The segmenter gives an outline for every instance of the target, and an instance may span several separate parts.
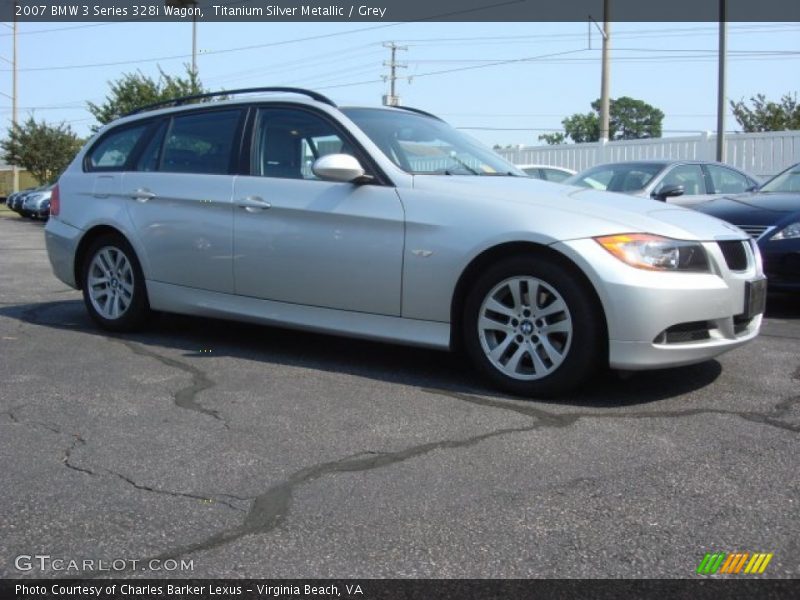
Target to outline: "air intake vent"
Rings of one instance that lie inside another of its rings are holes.
[[[741,229],[749,235],[755,239],[756,239],[763,235],[771,227],[767,225],[736,225]]]
[[[675,325],[661,332],[652,342],[656,344],[676,344],[702,341],[710,339],[710,334],[709,332],[713,325],[706,321],[699,321],[697,322],[689,322]]]
[[[742,271],[747,269],[748,265],[747,254],[745,246],[747,242],[737,241],[723,241],[718,243],[729,269],[733,271]]]

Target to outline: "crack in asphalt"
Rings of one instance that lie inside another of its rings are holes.
[[[169,491],[138,483],[131,478],[118,472],[105,468],[101,468],[104,473],[115,476],[135,488],[140,490],[158,494],[181,498],[187,498],[201,501],[205,503],[214,503],[224,505],[238,512],[246,512],[245,510],[226,501],[220,500],[214,496],[207,496],[183,492]],[[67,468],[79,472],[95,477],[102,477],[103,473],[84,467],[73,464],[71,460],[73,452],[80,446],[86,446],[86,440],[79,434],[73,434],[74,440],[65,451],[62,461]]]
[[[555,414],[536,407],[511,405],[506,402],[462,393],[420,388],[423,392],[457,399],[481,406],[516,412],[535,420],[530,426],[495,430],[460,440],[445,440],[418,445],[394,453],[367,452],[335,461],[322,463],[299,470],[283,482],[272,487],[254,498],[242,524],[233,529],[217,533],[199,542],[176,548],[143,560],[175,558],[220,547],[252,534],[265,534],[280,526],[286,519],[290,511],[292,498],[296,489],[330,474],[341,473],[363,472],[385,467],[427,454],[440,449],[458,449],[475,445],[485,440],[515,433],[524,433],[546,428],[562,428],[569,427],[582,418],[638,419],[651,418],[669,418],[709,414],[735,415],[742,418],[794,432],[800,432],[800,427],[775,420],[800,402],[800,396],[789,397],[774,405],[772,415],[742,411],[729,411],[703,408],[669,411],[655,411],[620,414],[575,413]],[[800,367],[793,378],[800,379]]]
[[[120,473],[106,469],[103,469],[108,473],[116,476],[137,489],[158,494],[168,495],[174,497],[182,497],[201,501],[205,503],[212,503],[221,504],[230,508],[235,511],[243,513],[247,511],[241,508],[223,500],[219,500],[218,497],[226,494],[216,495],[212,497],[188,493],[165,490],[137,483],[132,479]]]
[[[173,402],[180,408],[200,413],[220,421],[226,429],[230,429],[228,421],[221,416],[217,410],[206,408],[197,402],[197,396],[202,392],[217,385],[204,371],[185,362],[165,356],[147,349],[138,344],[123,338],[109,335],[101,335],[102,338],[120,344],[135,354],[156,360],[166,366],[178,369],[191,376],[191,383],[173,394]],[[35,305],[21,311],[22,321],[26,321],[41,325],[40,314],[65,304],[72,304],[73,301],[61,301],[45,304]]]
[[[12,423],[36,426],[41,427],[55,433],[59,434],[63,433],[57,428],[51,424],[39,421],[22,420],[17,416],[16,412],[28,406],[28,404],[20,404],[0,412],[0,415],[4,415],[8,417]]]
[[[74,439],[71,445],[65,450],[63,459],[62,461],[66,467],[72,470],[90,475],[90,476],[95,477],[100,476],[92,470],[75,465],[70,462],[71,456],[77,447],[86,444],[85,440],[78,434],[73,434]]]
[[[248,535],[265,534],[280,526],[288,516],[292,498],[296,489],[328,475],[339,473],[350,473],[371,471],[419,457],[441,449],[459,449],[476,445],[486,440],[510,434],[530,432],[540,428],[543,424],[536,422],[528,426],[499,429],[458,440],[444,440],[417,445],[395,452],[363,452],[352,456],[307,467],[294,473],[286,480],[272,487],[255,497],[242,523],[235,528],[217,533],[198,542],[175,548],[141,560],[146,561],[172,559],[224,546]]]
[[[221,422],[226,429],[230,429],[228,421],[221,416],[217,410],[206,408],[197,401],[197,396],[202,392],[217,385],[204,371],[185,362],[170,358],[144,348],[140,345],[124,339],[108,336],[103,336],[107,339],[119,343],[135,354],[154,359],[166,366],[178,369],[191,376],[191,381],[189,385],[176,391],[173,396],[174,404],[180,408],[200,413],[211,417]]]
[[[424,388],[420,388],[423,392],[435,395],[448,397],[480,406],[515,412],[528,417],[537,419],[553,427],[566,427],[583,418],[608,419],[638,419],[661,418],[677,418],[708,414],[733,416],[800,434],[800,426],[778,420],[789,412],[793,405],[800,403],[800,396],[793,396],[782,400],[775,404],[770,413],[755,411],[742,411],[708,408],[691,408],[676,410],[664,410],[638,411],[622,413],[572,412],[560,414],[549,412],[536,407],[512,404],[508,402],[522,402],[510,398],[506,400],[496,400],[464,393]],[[800,367],[792,377],[800,381]]]
[[[396,464],[440,450],[460,449],[476,445],[486,440],[506,435],[531,432],[539,429],[569,427],[581,419],[633,419],[676,418],[707,414],[718,415],[730,415],[795,433],[800,432],[800,427],[779,420],[800,402],[800,396],[794,396],[778,401],[769,412],[745,411],[705,408],[691,408],[680,410],[660,410],[607,414],[584,411],[556,414],[537,407],[513,403],[521,401],[510,399],[493,399],[471,394],[419,387],[424,393],[451,398],[486,408],[515,412],[534,420],[529,426],[498,429],[457,440],[443,440],[417,445],[395,452],[365,452],[333,461],[324,462],[298,470],[284,481],[272,486],[256,497],[244,498],[228,494],[217,495],[251,503],[242,522],[238,526],[218,532],[200,541],[173,548],[144,560],[175,558],[224,546],[249,535],[263,535],[282,525],[289,515],[293,497],[298,488],[331,474],[365,472]],[[190,385],[174,393],[175,404],[181,408],[201,413],[223,422],[227,429],[228,424],[216,410],[207,409],[197,402],[196,397],[199,393],[216,385],[205,372],[193,366],[146,349],[139,344],[115,337],[103,336],[108,340],[118,342],[135,354],[154,359],[167,366],[179,369],[192,377]],[[209,500],[197,495],[166,491],[139,484],[122,474],[107,471],[137,488],[151,492],[202,500]],[[79,435],[65,454],[64,462],[68,467],[95,476],[95,472],[72,465],[68,459],[77,446],[85,443]],[[24,312],[34,323],[38,317],[37,306]],[[235,510],[246,511],[224,501],[219,502]],[[800,366],[793,374],[793,379],[800,379]]]
[[[235,511],[245,513],[244,509],[224,500],[219,499],[219,496],[232,498],[244,502],[252,500],[252,498],[241,498],[228,494],[223,494],[208,496],[165,490],[138,483],[129,477],[110,469],[102,468],[104,473],[115,476],[137,489],[154,493],[197,500],[207,503],[214,503],[223,505]],[[78,447],[86,446],[87,442],[80,434],[71,434],[73,440],[63,453],[62,462],[66,468],[94,477],[102,477],[103,473],[73,463],[72,456]],[[51,425],[39,421],[21,420],[14,412],[28,405],[22,404],[0,412],[0,415],[7,415],[13,423],[26,426],[39,426],[59,435],[64,435],[63,431]]]

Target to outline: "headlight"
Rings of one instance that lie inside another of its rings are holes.
[[[667,238],[650,234],[630,233],[594,238],[597,242],[618,259],[636,268],[659,271],[710,272],[706,251],[700,243]]]
[[[788,225],[783,228],[777,233],[770,238],[770,241],[776,241],[790,239],[795,239],[800,238],[800,221],[798,221]]]

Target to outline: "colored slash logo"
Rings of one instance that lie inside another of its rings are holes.
[[[773,553],[729,553],[720,552],[716,553],[706,553],[696,570],[697,574],[705,575],[720,574],[762,574],[773,557]]]

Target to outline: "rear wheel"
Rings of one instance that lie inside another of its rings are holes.
[[[125,239],[117,235],[104,235],[93,241],[86,254],[82,272],[82,286],[84,301],[92,319],[103,328],[114,331],[130,331],[140,328],[146,321],[150,311],[142,272],[134,251]]]
[[[477,281],[468,295],[465,304],[463,339],[468,355],[479,370],[501,389],[516,395],[547,397],[565,393],[583,383],[604,360],[604,326],[594,299],[571,270],[553,260],[533,255],[508,258],[489,268]]]

